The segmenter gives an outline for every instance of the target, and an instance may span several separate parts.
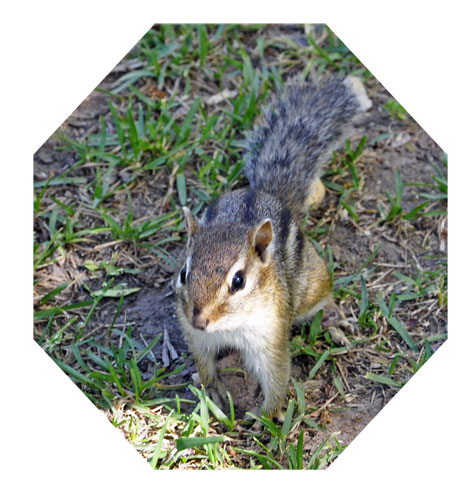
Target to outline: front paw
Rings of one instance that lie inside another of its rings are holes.
[[[244,419],[250,421],[257,417],[261,417],[262,413],[266,416],[271,419],[276,419],[279,423],[283,423],[285,419],[285,415],[281,409],[276,410],[271,414],[264,411],[262,407],[257,406],[249,411],[246,415]],[[257,420],[256,423],[259,422],[259,420]]]
[[[342,346],[349,347],[351,343],[344,333],[341,329],[333,326],[332,326],[328,328],[332,341],[337,344]]]
[[[228,400],[225,386],[220,380],[216,380],[213,384],[206,386],[205,389],[207,395],[220,409],[224,410],[226,404]],[[192,379],[196,387],[202,387],[202,381],[200,376],[198,372],[192,373]]]
[[[226,405],[228,400],[226,393],[226,389],[221,381],[217,381],[214,386],[207,387],[206,390],[207,395],[220,409],[224,411],[227,405]]]
[[[355,325],[355,320],[347,319],[342,309],[335,304],[330,304],[322,321],[321,325],[323,329],[328,331],[333,341],[339,345],[343,345],[348,347],[351,343],[345,334],[343,329],[353,335],[355,331],[354,323]]]

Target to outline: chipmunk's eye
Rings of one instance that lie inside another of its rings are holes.
[[[243,271],[240,271],[236,272],[232,279],[231,288],[231,292],[234,293],[244,288],[245,284],[245,276]]]
[[[180,283],[183,285],[185,285],[186,281],[186,276],[187,272],[186,270],[186,266],[184,266],[181,270],[179,275]]]

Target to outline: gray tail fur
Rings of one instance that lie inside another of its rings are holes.
[[[343,143],[350,132],[350,124],[357,114],[369,108],[371,103],[360,80],[349,76],[346,80],[334,79],[318,84],[312,82],[289,85],[282,95],[274,96],[262,114],[261,122],[254,129],[248,138],[244,172],[253,188],[275,196],[296,215],[306,209],[305,203],[311,184],[320,176],[322,167],[328,162],[333,151]]]

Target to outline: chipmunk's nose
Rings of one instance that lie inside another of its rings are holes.
[[[192,322],[194,327],[201,330],[205,330],[205,329],[209,323],[209,319],[202,315],[200,310],[196,307],[194,307],[193,311],[193,315]]]

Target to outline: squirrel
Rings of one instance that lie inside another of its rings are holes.
[[[261,120],[248,136],[243,172],[251,185],[224,193],[210,204],[199,219],[188,208],[183,207],[188,238],[185,255],[176,277],[177,316],[198,370],[198,377],[212,399],[221,406],[226,391],[216,370],[215,358],[222,347],[239,350],[248,371],[256,376],[264,397],[262,408],[268,417],[283,420],[282,407],[286,397],[290,375],[289,333],[292,325],[303,322],[324,307],[336,309],[344,322],[344,314],[333,301],[331,280],[325,263],[299,228],[302,218],[310,207],[314,208],[321,203],[326,191],[320,179],[322,168],[336,149],[348,138],[355,117],[372,107],[361,80],[350,75],[344,79],[331,78],[323,82],[294,83],[287,86],[281,95],[274,95],[262,114]]]

